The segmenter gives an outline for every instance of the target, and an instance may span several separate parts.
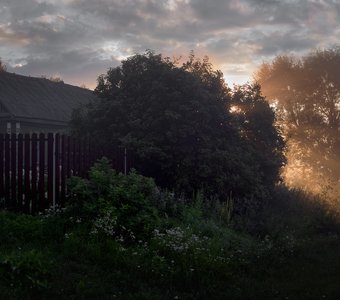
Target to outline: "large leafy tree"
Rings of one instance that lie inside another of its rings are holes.
[[[311,188],[315,191],[320,191],[326,183],[331,184],[336,192],[340,185],[340,72],[340,48],[315,51],[301,58],[285,56],[278,56],[270,63],[263,64],[255,76],[256,80],[261,84],[263,93],[274,102],[281,119],[281,124],[288,141],[289,149],[288,153],[289,167],[286,171],[286,177],[290,184]]]
[[[145,175],[155,177],[157,182],[162,186],[174,188],[179,191],[192,192],[201,188],[210,194],[225,197],[231,192],[239,196],[254,194],[262,195],[276,182],[278,170],[283,161],[281,152],[281,163],[274,163],[275,170],[268,173],[265,164],[269,165],[270,160],[276,160],[274,152],[280,150],[274,142],[266,151],[271,154],[266,159],[259,153],[265,149],[256,145],[266,134],[262,137],[260,131],[275,130],[275,140],[279,136],[273,126],[273,115],[268,105],[263,105],[258,89],[250,86],[244,90],[240,89],[237,96],[233,97],[231,92],[224,82],[222,72],[213,70],[208,58],[199,61],[191,54],[187,62],[180,66],[166,58],[149,51],[144,54],[137,54],[123,61],[121,66],[112,69],[98,78],[98,85],[95,91],[101,100],[77,111],[74,115],[73,120],[74,130],[81,134],[91,132],[98,137],[99,142],[111,145],[121,145],[133,150],[135,154],[135,167]],[[249,111],[266,111],[268,117],[268,127],[263,126],[261,130],[255,130],[257,120]],[[242,110],[247,111],[242,118],[230,112],[231,104],[243,102],[243,96],[247,98],[243,103]],[[241,131],[247,127],[249,134],[243,137]],[[249,137],[252,130],[259,140],[255,142],[255,136]],[[253,124],[245,126],[248,121]],[[275,176],[270,175],[273,171]]]

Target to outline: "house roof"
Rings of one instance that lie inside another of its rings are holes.
[[[93,101],[97,98],[92,91],[60,82],[56,82],[43,78],[29,77],[6,72],[0,72],[0,102],[3,106],[12,116],[20,118],[40,119],[57,121],[62,122],[70,122],[72,111],[81,105]]]

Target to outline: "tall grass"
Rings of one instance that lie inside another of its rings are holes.
[[[0,212],[0,299],[94,299],[314,299],[335,299],[340,292],[338,283],[340,264],[339,218],[336,211],[319,197],[313,196],[298,190],[291,190],[283,186],[277,187],[272,196],[261,208],[256,210],[250,204],[244,214],[235,208],[235,202],[250,201],[250,199],[235,199],[229,194],[224,202],[213,202],[198,191],[190,200],[158,189],[152,181],[133,172],[126,176],[118,174],[109,168],[107,162],[101,161],[91,171],[89,180],[73,178],[69,186],[70,194],[66,209],[50,210],[38,217],[4,212]]]

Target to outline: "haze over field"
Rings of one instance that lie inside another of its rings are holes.
[[[201,0],[147,0],[133,1],[99,0],[95,1],[87,0],[0,0],[0,56],[7,65],[9,71],[34,76],[59,76],[66,82],[77,85],[84,84],[91,88],[95,88],[97,76],[113,66],[117,66],[122,59],[146,49],[153,49],[170,57],[188,54],[191,49],[198,55],[209,55],[215,67],[222,70],[228,83],[242,83],[251,79],[255,68],[264,60],[269,60],[279,53],[306,54],[310,49],[328,47],[339,44],[340,36],[340,1],[336,0],[313,1],[239,0],[226,1],[222,0],[207,1]]]

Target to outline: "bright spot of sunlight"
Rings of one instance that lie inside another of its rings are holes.
[[[232,105],[229,110],[230,113],[240,113],[241,111],[240,107],[236,105]]]

